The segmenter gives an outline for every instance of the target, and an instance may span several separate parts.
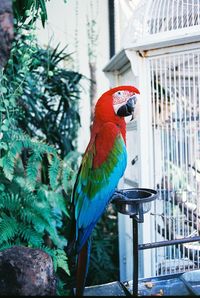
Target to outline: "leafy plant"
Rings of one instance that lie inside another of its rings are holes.
[[[0,73],[0,212],[0,229],[1,235],[0,246],[1,250],[14,245],[21,245],[40,248],[44,250],[52,256],[57,277],[59,282],[58,289],[58,295],[66,294],[64,279],[69,273],[67,256],[65,250],[67,242],[68,204],[77,163],[78,153],[74,150],[76,146],[77,125],[79,124],[78,113],[78,103],[81,75],[62,69],[59,63],[69,56],[62,50],[48,48],[44,49],[39,48],[34,32],[34,23],[38,15],[31,15],[26,11],[31,8],[26,7],[25,12],[27,18],[23,19],[22,11],[16,18],[17,27],[10,58],[6,66]],[[55,127],[57,128],[63,141],[68,146],[62,146],[54,141]],[[24,3],[34,5],[45,1],[22,1],[16,0],[15,4]],[[34,121],[37,113],[43,118],[41,122]],[[52,118],[56,116],[59,121],[55,121],[53,126],[50,126]],[[56,109],[59,99],[62,107],[59,111]],[[47,103],[41,108],[44,99]],[[70,109],[65,108],[68,102]],[[73,120],[70,115],[76,115]],[[63,122],[68,118],[68,123]],[[18,11],[22,8],[17,7]],[[67,135],[68,127],[70,129]],[[45,111],[49,108],[49,112]]]
[[[15,19],[17,22],[23,24],[27,21],[28,26],[29,24],[35,22],[39,17],[41,20],[44,27],[47,19],[47,15],[46,4],[47,1],[43,0],[13,0],[13,8]]]
[[[48,252],[53,258],[55,270],[62,269],[65,273],[69,274],[67,256],[64,249],[68,241],[61,231],[64,218],[68,216],[67,205],[68,196],[63,191],[62,182],[69,179],[71,170],[68,158],[68,172],[67,165],[61,160],[57,154],[56,149],[44,143],[34,140],[23,134],[18,132],[8,131],[3,134],[1,145],[0,174],[0,231],[1,235],[0,244],[0,249],[14,245],[21,245],[40,248]],[[49,174],[49,184],[42,183],[41,170],[44,156],[46,156],[49,162],[48,172]],[[22,155],[24,149],[29,150],[29,157],[24,161]],[[57,165],[55,170],[55,162]]]
[[[76,72],[62,68],[59,64],[62,61],[67,61],[71,58],[69,54],[64,53],[65,49],[59,50],[58,46],[53,50],[49,45],[46,49],[42,49],[37,46],[34,49],[33,63],[31,69],[26,78],[23,96],[18,101],[19,105],[23,108],[24,113],[19,122],[19,126],[30,135],[41,137],[50,144],[54,144],[62,158],[70,151],[76,148],[77,133],[80,125],[80,119],[78,111],[79,105],[80,82],[82,75]]]
[[[41,21],[44,28],[46,22],[48,18],[46,6],[46,2],[51,1],[49,0],[13,0],[13,8],[15,20],[19,23],[24,25],[25,24],[29,25],[35,23],[39,18]],[[63,0],[65,4],[66,2],[67,4],[67,0]]]
[[[1,79],[2,93],[2,104],[1,111],[5,119],[2,119],[3,129],[9,125],[9,120],[17,120],[17,124],[25,132],[34,137],[36,136],[55,146],[62,158],[70,151],[76,148],[77,133],[80,125],[80,119],[78,111],[79,107],[80,87],[81,74],[61,67],[61,62],[65,61],[65,63],[71,59],[70,54],[65,54],[65,48],[60,50],[58,45],[54,50],[49,46],[45,49],[40,48],[37,44],[34,34],[27,35],[26,31],[16,37],[15,44],[11,52],[11,57]]]

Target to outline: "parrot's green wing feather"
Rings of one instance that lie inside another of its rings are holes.
[[[126,167],[127,157],[126,149],[124,141],[117,126],[112,123],[106,123],[101,129],[94,139],[89,145],[87,150],[83,158],[81,166],[76,181],[73,194],[73,202],[75,209],[76,230],[77,246],[77,250],[80,250],[91,233],[94,226],[102,214],[110,199],[117,185],[119,180],[122,176]]]

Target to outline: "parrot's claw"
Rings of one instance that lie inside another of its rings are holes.
[[[124,199],[125,197],[123,193],[123,191],[117,190],[113,193],[113,194],[111,198],[111,202],[112,201],[116,199],[120,199],[118,198]]]

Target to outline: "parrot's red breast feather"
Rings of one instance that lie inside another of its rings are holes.
[[[102,165],[103,162],[105,162],[110,152],[113,148],[116,138],[120,133],[120,131],[118,127],[111,122],[103,126],[96,138],[95,142],[95,146],[96,150],[94,158],[93,163],[94,168],[97,168]]]

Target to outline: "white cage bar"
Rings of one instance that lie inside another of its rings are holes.
[[[199,67],[200,55],[200,50],[195,50],[174,54],[162,55],[158,57],[150,58],[152,106],[152,118],[154,165],[154,188],[158,189],[161,197],[154,204],[154,209],[151,213],[153,224],[156,231],[154,241],[165,240],[171,240],[179,238],[188,237],[192,235],[199,235],[199,220],[200,164],[200,123],[199,116],[200,108],[199,95],[200,71]],[[199,242],[191,244],[176,245],[155,249],[151,256],[155,259],[154,275],[160,275],[183,271],[193,268],[199,268],[200,246]]]
[[[200,20],[199,16],[200,6],[199,0],[159,0],[161,1],[153,0],[148,13],[148,18],[146,24],[146,33],[152,34],[186,28],[187,27],[191,27],[200,25]]]

